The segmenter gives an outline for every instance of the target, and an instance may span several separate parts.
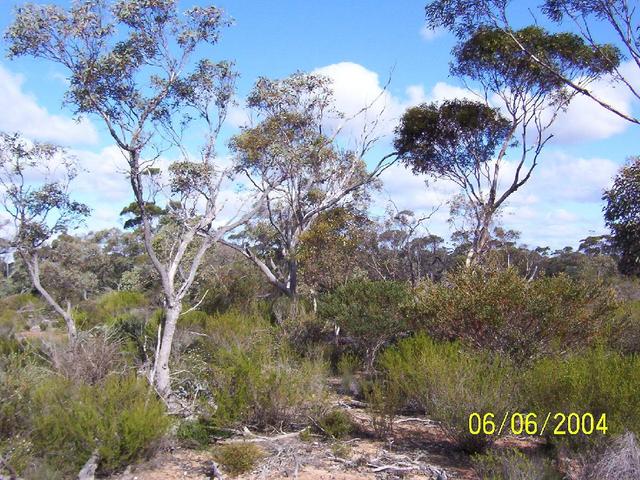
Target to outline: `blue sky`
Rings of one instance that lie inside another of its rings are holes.
[[[235,19],[234,25],[225,31],[219,44],[210,52],[215,59],[233,59],[241,76],[238,85],[238,99],[240,103],[258,76],[283,77],[297,70],[311,71],[318,70],[334,79],[338,106],[348,111],[375,97],[392,71],[391,83],[386,97],[388,132],[405,107],[418,102],[444,99],[463,94],[460,82],[448,74],[449,52],[455,41],[448,33],[424,33],[423,1],[360,0],[347,2],[334,0],[321,2],[272,0],[268,1],[225,0],[216,3]],[[503,226],[522,231],[522,241],[530,245],[548,245],[553,248],[574,245],[587,235],[603,232],[600,195],[627,156],[640,153],[637,148],[638,128],[618,119],[584,99],[577,99],[567,113],[559,118],[555,128],[556,138],[546,149],[530,183],[515,194],[503,217]],[[88,228],[101,228],[121,224],[117,214],[130,199],[127,182],[118,166],[123,164],[97,119],[88,119],[77,125],[70,120],[71,113],[60,106],[65,87],[63,71],[54,65],[28,59],[8,60],[3,57],[0,61],[0,78],[4,92],[0,97],[0,130],[22,130],[31,138],[53,140],[68,146],[79,157],[86,170],[76,186],[77,195],[95,209]],[[392,168],[383,178],[385,188],[377,195],[374,211],[381,212],[390,198],[400,207],[424,212],[445,203],[453,191],[450,185],[438,184],[424,185],[423,180],[399,166]],[[629,109],[639,110],[622,89],[603,84],[598,91]],[[428,227],[433,232],[448,237],[447,207],[442,205]],[[236,132],[243,114],[240,106],[232,115],[225,131],[226,135]],[[0,28],[4,31],[11,20],[11,9],[5,6],[0,13]],[[391,149],[388,137],[372,153],[370,161]],[[181,8],[186,8],[195,2],[180,1]],[[59,5],[69,5],[68,1],[58,0]],[[638,69],[629,71],[637,77]]]

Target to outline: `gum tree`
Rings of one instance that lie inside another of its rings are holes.
[[[585,47],[591,50],[591,54],[609,62],[611,78],[636,99],[640,99],[640,90],[636,79],[640,73],[640,27],[636,2],[625,0],[545,0],[540,7],[541,14],[560,26],[576,32]],[[526,56],[530,61],[529,66],[536,70],[542,70],[572,91],[585,96],[619,117],[635,124],[640,124],[640,117],[608,101],[590,87],[590,79],[572,76],[551,59],[543,54],[533,45],[518,36],[513,23],[513,9],[519,2],[508,0],[436,0],[428,3],[425,8],[427,24],[430,28],[445,28],[451,31],[460,39],[467,39],[481,28],[491,28],[510,40],[509,44],[512,49]],[[613,39],[620,47],[620,51],[598,41],[599,38]],[[621,53],[629,62],[622,65],[619,61]],[[529,8],[527,15],[536,14]],[[592,60],[588,57],[584,57],[586,63]]]
[[[41,256],[43,248],[55,236],[79,225],[90,212],[87,206],[70,198],[69,185],[76,175],[75,160],[60,147],[49,143],[28,142],[19,135],[2,133],[0,137],[0,196],[4,210],[10,220],[3,228],[2,245],[5,252],[16,254],[26,266],[32,285],[65,322],[70,342],[75,342],[77,333],[69,299],[53,295],[51,289],[41,283]]]
[[[479,261],[488,249],[492,219],[509,197],[528,181],[537,165],[540,154],[552,136],[550,129],[559,112],[567,106],[576,93],[566,88],[565,83],[531,60],[527,54],[515,48],[513,40],[497,29],[480,28],[454,48],[451,72],[465,81],[478,95],[478,100],[455,100],[421,105],[407,110],[396,130],[395,147],[400,157],[414,172],[452,181],[460,187],[466,198],[474,219],[471,235],[472,244],[466,259],[467,266]],[[570,34],[552,34],[539,27],[528,27],[513,33],[519,40],[526,43],[566,76],[592,81],[611,71],[619,60],[614,47],[606,46],[595,52],[577,36]],[[509,160],[512,168],[507,170]]]
[[[365,187],[372,184],[384,169],[391,165],[394,153],[385,156],[369,172],[363,158],[375,142],[375,121],[365,127],[355,149],[342,146],[339,136],[349,119],[336,110],[330,80],[320,75],[297,73],[282,80],[259,79],[246,101],[258,120],[257,125],[245,128],[230,141],[237,169],[245,173],[254,187],[266,196],[266,219],[245,232],[243,244],[228,243],[255,264],[272,284],[289,297],[294,298],[298,295],[298,257],[302,236],[312,228],[323,212],[355,202],[365,193]],[[344,125],[330,131],[326,125],[337,119]],[[360,114],[369,110],[366,105]]]
[[[640,157],[635,157],[630,163],[621,169],[615,178],[612,187],[604,192],[603,199],[606,203],[604,210],[605,222],[612,232],[612,243],[619,256],[619,268],[622,273],[630,275],[640,275]]]
[[[222,29],[229,23],[221,10],[213,6],[196,7],[180,12],[176,0],[78,0],[67,9],[54,5],[27,4],[17,9],[15,19],[6,33],[10,57],[28,56],[51,61],[67,69],[70,85],[65,99],[78,115],[90,115],[102,121],[127,162],[127,175],[131,186],[146,252],[161,281],[164,300],[164,316],[155,362],[148,377],[165,400],[171,398],[169,360],[177,321],[183,310],[183,302],[193,283],[205,253],[216,241],[244,222],[259,209],[259,201],[243,214],[239,213],[226,223],[219,222],[220,203],[218,199],[222,183],[229,174],[216,161],[216,141],[234,91],[235,74],[229,61],[214,62],[199,57],[200,48],[216,44]],[[171,234],[160,249],[154,241],[155,229],[152,221],[157,211],[149,206],[164,202],[172,228]],[[180,158],[159,174],[159,161],[167,151]],[[191,154],[197,141],[185,142],[187,128],[191,139],[201,132],[199,152]]]

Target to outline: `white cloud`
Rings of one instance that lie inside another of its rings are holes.
[[[406,88],[402,96],[393,95],[385,86],[378,74],[358,64],[350,62],[341,62],[316,69],[312,72],[323,75],[331,79],[337,108],[344,113],[347,119],[351,118],[366,106],[371,106],[367,112],[349,121],[343,130],[347,137],[358,137],[366,126],[377,120],[378,124],[374,131],[379,135],[390,135],[407,107],[426,102],[457,98],[478,98],[466,89],[441,82],[436,83],[431,91],[427,93],[422,85],[411,85]],[[331,122],[329,126],[333,128],[338,128],[344,123],[336,120]]]
[[[557,248],[572,244],[592,233],[604,231],[601,209],[601,192],[609,186],[619,166],[609,159],[572,157],[560,152],[549,152],[541,161],[528,183],[510,197],[502,213],[501,221],[504,227],[522,231],[522,241],[530,245],[546,245]],[[400,164],[396,164],[382,174],[383,190],[375,197],[374,210],[380,213],[390,198],[401,209],[407,209],[424,214],[439,206],[439,210],[428,223],[429,230],[447,239],[451,232],[447,222],[449,209],[447,203],[460,190],[453,182],[438,180],[425,185],[425,176],[415,175]],[[506,162],[501,169],[503,182],[508,182],[515,169],[514,162]]]
[[[426,25],[424,25],[419,32],[422,39],[429,42],[443,36],[447,31],[443,28],[430,28]]]
[[[23,91],[24,80],[22,76],[14,74],[0,64],[0,83],[3,89],[3,93],[0,97],[0,111],[4,112],[0,117],[0,129],[9,132],[17,131],[30,138],[58,142],[64,144],[93,144],[97,142],[98,136],[96,129],[88,120],[82,119],[79,123],[68,117],[51,113],[39,105],[36,98],[32,95]]]

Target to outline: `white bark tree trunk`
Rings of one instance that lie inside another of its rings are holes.
[[[34,287],[51,307],[62,317],[65,322],[70,343],[74,343],[77,338],[77,329],[71,311],[71,305],[67,300],[67,307],[65,311],[60,305],[52,296],[41,284],[39,266],[38,254],[30,254],[23,251],[18,253],[25,263],[31,280]]]
[[[169,400],[171,395],[170,369],[169,365],[172,345],[177,323],[182,310],[181,301],[170,303],[165,309],[165,318],[164,327],[161,334],[160,345],[154,364],[154,383],[158,392],[165,400]]]

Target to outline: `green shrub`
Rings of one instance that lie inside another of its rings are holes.
[[[513,269],[492,271],[462,269],[446,275],[441,283],[424,283],[417,293],[416,301],[409,309],[409,315],[416,329],[423,329],[436,338],[444,340],[459,340],[468,346],[484,348],[508,355],[519,361],[531,359],[568,349],[579,349],[605,336],[615,311],[614,292],[599,283],[587,283],[562,275],[551,277],[543,277],[530,281],[520,275]]]
[[[214,460],[223,467],[224,471],[230,475],[235,476],[251,471],[265,455],[262,449],[253,443],[236,442],[223,445],[216,448],[214,452]]]
[[[610,333],[608,344],[614,349],[627,354],[640,354],[640,300],[629,300],[621,304],[616,313],[615,320],[616,327]]]
[[[393,281],[372,281],[361,279],[354,279],[321,298],[318,309],[321,318],[334,322],[340,329],[340,336],[351,341],[355,350],[365,358],[367,367],[372,367],[379,349],[392,339],[407,329],[403,306],[410,300],[410,289],[407,284]]]
[[[523,383],[524,387],[523,398],[528,400],[530,411],[559,413],[576,413],[581,416],[586,413],[591,413],[598,422],[602,414],[606,414],[608,431],[607,436],[621,434],[628,430],[638,434],[640,430],[640,357],[626,356],[600,348],[596,348],[580,354],[575,354],[565,359],[548,358],[538,361],[528,373]],[[596,431],[590,435],[566,435],[561,437],[553,435],[553,429],[547,429],[548,436],[555,441],[562,439],[574,446],[583,446],[602,439],[602,433]]]
[[[505,359],[482,352],[464,351],[459,343],[439,343],[422,334],[401,341],[395,346],[384,351],[380,357],[379,364],[385,388],[396,392],[394,396],[404,398],[407,406],[416,407],[441,423],[443,428],[461,449],[472,452],[480,451],[492,442],[493,436],[469,434],[469,414],[476,412],[482,415],[487,412],[493,413],[499,418],[506,410],[513,409],[516,397],[513,382],[513,367]]]
[[[218,427],[232,426],[240,423],[253,425],[259,428],[270,426],[293,426],[305,421],[308,414],[322,405],[326,397],[325,381],[327,370],[325,362],[317,358],[302,358],[291,350],[266,320],[256,317],[249,317],[233,311],[220,315],[209,317],[204,329],[206,336],[198,336],[184,352],[181,360],[188,366],[198,365],[198,372],[191,382],[206,386],[203,398],[209,397],[217,407],[211,415],[213,424]]]
[[[514,449],[498,452],[486,452],[488,453],[474,455],[472,462],[478,476],[483,480],[560,480],[562,477],[553,469],[552,462],[547,459],[538,457],[534,458],[530,457],[519,451]]]
[[[357,371],[361,368],[361,363],[359,358],[355,354],[347,353],[341,356],[337,364],[337,372],[341,378],[341,388],[342,392],[356,396],[359,395],[361,390],[359,382],[356,376]]]
[[[0,360],[0,441],[13,439],[29,430],[30,419],[33,409],[31,405],[33,391],[36,385],[46,378],[46,372],[25,355],[21,354],[13,354]]]
[[[44,319],[52,315],[44,301],[32,294],[16,294],[0,299],[0,336],[6,336],[28,328],[32,325],[40,325]]]
[[[369,381],[364,383],[364,396],[367,404],[367,408],[371,418],[371,422],[375,435],[379,438],[385,438],[393,433],[393,427],[396,414],[406,405],[406,399],[403,392],[401,392],[400,382],[383,378],[378,378],[374,381]]]
[[[188,447],[193,448],[201,448],[205,447],[210,443],[213,431],[212,425],[201,419],[197,419],[195,420],[188,420],[181,422],[176,433],[177,438]]]
[[[38,387],[34,393],[31,422],[33,430],[32,435],[35,451],[61,472],[71,475],[77,473],[93,452],[97,451],[99,458],[99,472],[111,473],[150,453],[164,434],[169,424],[168,418],[164,413],[164,406],[149,389],[145,381],[132,377],[121,378],[110,375],[103,384],[95,386],[78,385],[53,377]]]
[[[79,327],[84,329],[88,329],[95,326],[114,323],[117,319],[123,316],[142,316],[142,310],[148,308],[150,303],[143,293],[132,291],[113,291],[104,294],[95,300],[83,303],[80,308],[76,309],[74,316]]]
[[[334,439],[342,439],[351,434],[354,429],[354,425],[351,417],[345,412],[341,410],[332,410],[321,417],[317,423],[321,433]]]

